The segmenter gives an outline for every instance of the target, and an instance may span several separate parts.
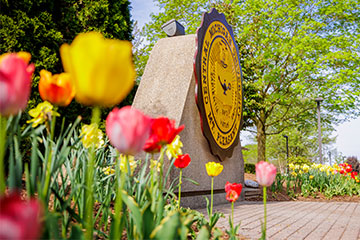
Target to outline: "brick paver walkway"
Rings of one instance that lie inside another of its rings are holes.
[[[268,239],[304,239],[317,240],[319,239],[332,240],[340,239],[345,240],[360,240],[360,202],[312,202],[290,201],[288,202],[267,202],[267,235]],[[263,207],[262,202],[245,202],[238,203],[234,208],[234,218],[235,224],[241,224],[239,233],[251,239],[258,239],[261,235],[261,221],[263,221]],[[228,229],[228,218],[231,213],[231,204],[214,206],[214,210],[223,212],[226,217],[219,220],[217,226],[223,229]],[[203,208],[200,212],[207,213]]]

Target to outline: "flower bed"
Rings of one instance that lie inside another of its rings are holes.
[[[101,118],[101,107],[111,107],[121,102],[130,91],[134,83],[134,69],[131,56],[131,46],[129,42],[105,39],[99,33],[91,32],[78,35],[71,45],[64,44],[60,49],[61,56],[65,73],[53,74],[45,70],[40,71],[39,93],[44,101],[35,108],[30,110],[27,125],[23,126],[19,122],[28,100],[34,65],[29,63],[31,56],[27,53],[8,53],[0,56],[0,69],[2,93],[0,100],[1,125],[0,140],[0,226],[0,238],[18,239],[35,238],[62,239],[66,238],[77,239],[119,239],[123,238],[132,239],[216,239],[225,234],[229,239],[236,239],[239,226],[233,225],[233,217],[229,217],[229,230],[225,233],[216,228],[216,223],[223,214],[219,212],[213,212],[213,193],[210,200],[206,199],[208,206],[208,220],[199,212],[181,207],[181,183],[187,179],[182,179],[182,169],[191,164],[190,156],[181,152],[182,144],[178,135],[185,126],[176,127],[174,121],[165,117],[151,118],[131,107],[115,108],[107,116],[104,129],[99,127],[103,125]],[[66,116],[60,116],[58,109],[69,105],[74,97],[79,103],[93,107],[91,123],[84,123],[80,116],[73,122],[67,122]],[[227,193],[226,198],[233,205],[242,192],[242,184],[228,182],[224,188]],[[213,183],[224,168],[220,163],[210,162],[204,166]],[[259,176],[267,187],[276,176],[261,168],[263,172]],[[172,182],[167,182],[170,171],[174,166],[180,170],[179,177]],[[135,159],[135,155],[143,151],[147,153],[145,159]],[[170,161],[168,169],[164,167],[164,161]],[[173,192],[178,189],[178,196]],[[61,119],[61,124],[55,123]]]
[[[311,196],[315,198],[319,196],[319,194],[323,195],[325,198],[330,199],[336,196],[360,196],[360,179],[357,172],[353,171],[352,166],[346,163],[336,164],[332,166],[319,164],[305,165],[299,165],[289,164],[289,174],[283,175],[278,174],[274,183],[271,189],[274,192],[285,190],[290,197],[296,197],[300,196],[305,197]]]

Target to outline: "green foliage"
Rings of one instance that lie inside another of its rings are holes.
[[[295,164],[302,165],[306,164],[307,165],[311,165],[311,162],[307,158],[300,156],[296,157],[293,156],[289,157],[288,161],[289,165],[290,163]]]
[[[255,174],[255,164],[251,163],[245,163],[244,165],[244,169],[245,173],[248,173]]]
[[[129,0],[123,0],[118,1],[110,0],[102,0],[98,1],[84,0],[63,0],[57,1],[45,0],[35,1],[29,0],[23,1],[17,0],[11,1],[1,0],[0,17],[1,28],[0,29],[0,53],[24,51],[30,52],[32,56],[31,62],[35,63],[35,70],[30,100],[28,105],[28,109],[35,107],[41,100],[38,91],[39,74],[40,70],[45,69],[55,74],[63,71],[59,53],[59,47],[64,43],[71,43],[77,34],[82,32],[95,31],[103,33],[106,38],[113,38],[125,40],[131,40],[132,22],[130,19]],[[73,103],[65,110],[60,110],[60,113],[66,112],[67,118],[71,122],[75,120],[80,112],[89,122],[90,114],[90,109],[79,104]],[[134,92],[133,92],[123,104],[131,104],[133,98]]]
[[[148,154],[144,160],[137,160],[137,171],[131,174],[129,161],[127,174],[124,170],[119,171],[118,153],[106,140],[105,144],[96,149],[93,173],[92,195],[95,201],[95,208],[91,207],[95,222],[94,233],[97,238],[114,239],[117,225],[115,220],[119,216],[120,222],[120,234],[125,230],[127,239],[189,239],[187,237],[203,239],[212,231],[213,238],[218,240],[222,232],[215,229],[215,225],[222,213],[216,213],[209,223],[202,214],[194,210],[179,208],[173,189],[176,187],[177,179],[172,182],[167,182],[175,158],[170,159],[169,167],[164,170],[164,176],[154,168],[149,170],[149,163],[150,155]],[[45,209],[43,238],[64,239],[70,236],[76,239],[83,239],[88,232],[84,231],[87,209],[87,174],[89,170],[89,149],[85,148],[81,142],[80,129],[80,117],[73,124],[65,125],[65,120],[61,120],[61,129],[52,137],[50,127],[53,120],[34,129],[30,124],[24,130],[18,125],[21,115],[8,118],[6,125],[8,134],[5,147],[8,158],[9,173],[6,182],[9,189],[23,189],[22,182],[23,171],[25,171],[26,189],[29,196],[37,196],[44,202],[49,202],[51,195],[54,196],[51,209]],[[20,147],[22,142],[30,136],[32,149],[30,153],[24,152]],[[116,212],[116,204],[119,194],[123,203],[121,207],[120,216]],[[156,161],[163,163],[164,157],[163,152]],[[205,227],[200,234],[192,228],[195,224],[199,230]],[[25,155],[32,161],[22,164]],[[116,168],[115,173],[104,170]],[[119,181],[123,186],[119,192]],[[112,211],[115,204],[115,213]]]
[[[229,240],[234,240],[238,239],[237,235],[240,228],[241,223],[235,226],[234,225],[233,220],[232,222],[231,218],[229,214],[229,230],[226,231],[226,232],[229,236]],[[231,207],[233,208],[233,206]],[[233,211],[233,209],[231,210]]]
[[[245,164],[246,163],[257,163],[257,145],[255,144],[250,144],[243,146],[242,152]]]

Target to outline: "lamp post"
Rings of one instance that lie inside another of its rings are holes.
[[[289,157],[288,144],[288,136],[287,135],[283,135],[284,138],[286,138],[286,148],[287,160]]]
[[[321,130],[321,126],[320,109],[320,104],[323,100],[323,98],[319,97],[315,99],[315,100],[317,104],[317,109],[318,125],[318,136],[319,152],[319,159],[321,164],[323,163],[322,154],[322,143]]]
[[[287,160],[286,158],[287,165],[287,169],[286,167],[287,174],[289,172],[288,161],[289,156],[288,145],[288,136],[286,135],[284,135],[282,136],[286,138],[286,150]]]

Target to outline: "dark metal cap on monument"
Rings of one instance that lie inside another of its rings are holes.
[[[218,13],[214,7],[210,12],[203,15],[201,26],[197,29],[197,50],[195,54],[195,61],[194,66],[196,81],[196,101],[200,114],[202,129],[204,135],[208,141],[212,154],[218,156],[221,161],[232,156],[234,148],[239,143],[239,134],[242,124],[243,100],[242,77],[241,68],[239,60],[239,51],[235,41],[231,26],[227,22],[223,13]]]

